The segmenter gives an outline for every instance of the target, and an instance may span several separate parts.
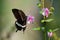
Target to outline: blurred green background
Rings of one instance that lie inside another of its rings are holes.
[[[37,4],[39,2],[39,0],[0,0],[0,38],[1,40],[42,40],[42,37],[41,37],[42,36],[40,31],[33,31],[33,30],[31,31],[31,28],[38,27],[40,25],[40,22],[39,21],[40,21],[40,14],[39,14],[39,8],[37,7]],[[35,16],[35,23],[34,24],[31,24],[29,25],[27,24],[28,27],[27,27],[25,34],[22,33],[22,31],[19,31],[17,33],[15,31],[16,29],[14,25],[14,23],[16,19],[14,18],[12,11],[13,8],[22,9],[26,15],[32,15]],[[55,29],[55,28],[60,28],[60,8],[59,7],[60,7],[60,0],[55,0],[53,1],[53,5],[55,9],[54,14],[51,16],[51,18],[54,18],[55,20],[53,22],[47,24],[47,25],[49,28]],[[60,40],[60,29],[58,31],[55,32],[55,37],[57,40]],[[37,23],[35,24],[35,23]]]
[[[41,32],[37,31],[30,30],[34,27],[38,27],[39,25],[39,17],[38,10],[39,12],[37,5],[36,4],[40,1],[36,0],[0,0],[0,12],[1,10],[0,17],[1,17],[0,20],[1,18],[0,25],[0,36],[1,34],[0,39],[3,40],[40,40],[41,39],[40,37],[40,33]],[[35,16],[35,20],[36,18],[35,23],[37,24],[27,24],[27,28],[24,34],[23,33],[22,31],[15,32],[16,30],[16,29],[14,24],[16,20],[12,12],[12,9],[15,8],[23,10],[23,11],[27,16],[30,15]]]

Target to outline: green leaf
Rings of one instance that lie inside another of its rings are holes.
[[[54,10],[54,7],[51,7],[52,10]]]
[[[50,12],[50,15],[54,14],[52,13],[54,12]]]
[[[41,4],[39,3],[36,5],[39,7],[41,7]]]
[[[50,22],[54,20],[55,19],[48,19],[46,20],[41,20],[41,23],[48,22]]]
[[[59,28],[58,28],[57,28],[52,31],[54,32],[59,30]]]
[[[36,27],[38,28],[34,28],[31,30],[40,30],[40,27]]]
[[[49,32],[52,32],[52,29],[49,29]]]
[[[46,20],[41,20],[41,23],[44,23],[45,21]]]
[[[45,20],[45,22],[50,22],[54,20],[55,19],[49,19]]]
[[[50,7],[50,12],[54,12],[55,8],[54,10],[54,7]]]

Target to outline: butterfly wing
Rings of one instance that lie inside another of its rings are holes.
[[[22,21],[26,20],[26,16],[24,12],[21,10],[19,10],[19,14],[22,20]]]
[[[18,20],[18,19],[23,21],[24,23],[22,24],[26,24],[27,18],[27,17],[23,11],[18,9],[12,9],[12,11],[16,19]]]
[[[24,20],[26,17],[26,16],[22,10],[14,9],[12,9],[12,11],[16,19],[22,18],[20,19]]]
[[[17,12],[20,10],[16,9],[12,9],[12,11],[16,19],[17,19],[21,18],[19,13]]]

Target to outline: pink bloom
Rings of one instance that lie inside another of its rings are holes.
[[[27,19],[27,23],[29,23],[29,24],[33,22],[34,22],[34,17],[32,16],[28,16]]]
[[[53,33],[52,32],[48,32],[48,37],[52,37]]]
[[[43,12],[42,15],[48,17],[49,16],[49,12],[48,8],[43,8]]]

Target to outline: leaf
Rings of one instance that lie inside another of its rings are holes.
[[[38,28],[34,28],[31,30],[40,30],[40,27],[36,27]]]
[[[52,13],[54,12],[50,12],[50,15],[54,14]]]
[[[52,31],[54,32],[59,30],[59,28],[58,28],[57,28]]]
[[[54,10],[54,7],[50,7],[50,12],[54,12],[55,8]]]
[[[49,19],[45,20],[45,22],[50,22],[54,20],[55,19]]]
[[[54,7],[51,7],[52,10],[54,10]]]
[[[44,23],[45,21],[46,20],[41,20],[41,23]]]
[[[50,22],[54,20],[55,19],[48,19],[46,20],[41,20],[41,23],[48,22]]]
[[[36,5],[39,7],[41,7],[41,4],[39,3]]]
[[[49,29],[49,32],[52,32],[52,29]]]

